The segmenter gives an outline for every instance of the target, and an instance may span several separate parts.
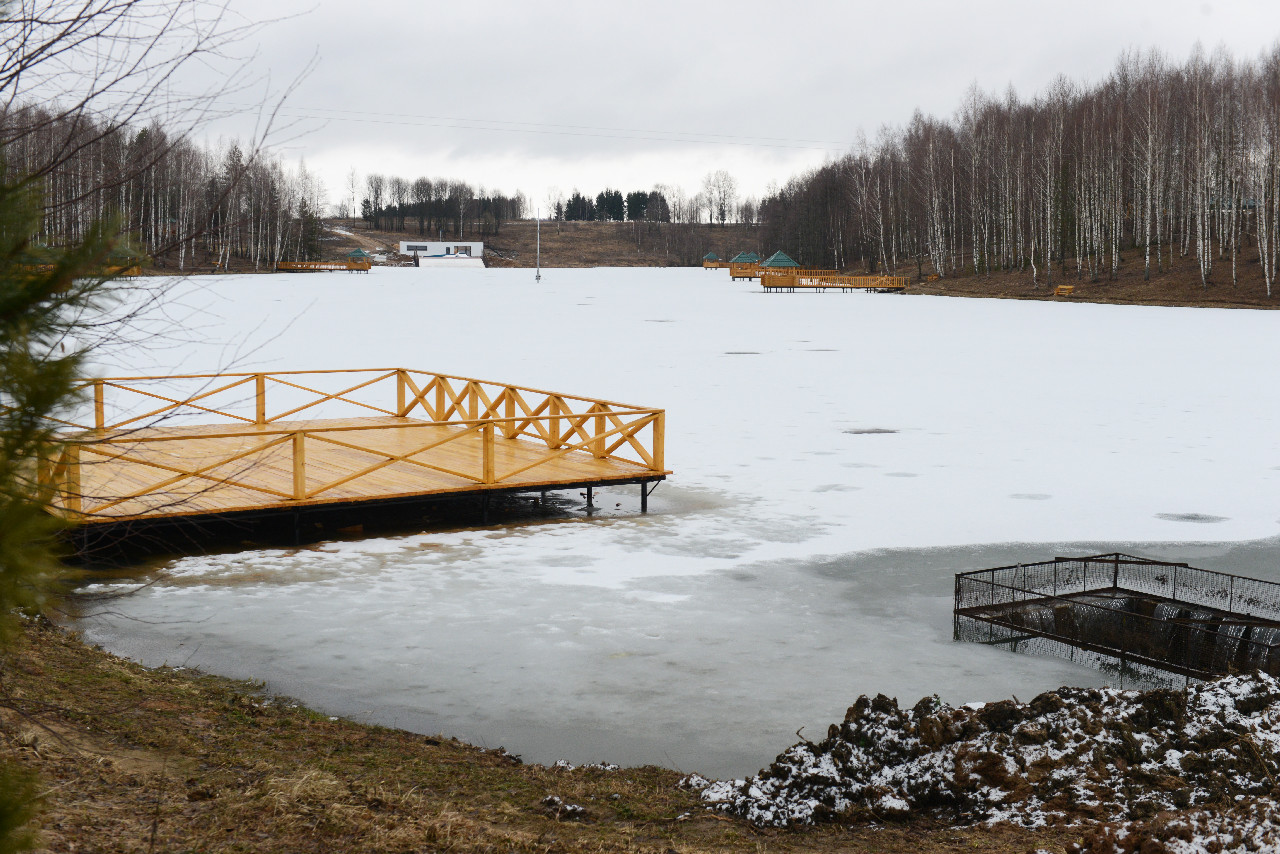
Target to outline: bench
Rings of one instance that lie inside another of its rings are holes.
[[[1074,293],[1075,286],[1071,285],[1059,285],[1055,287],[1054,296],[1070,296]]]

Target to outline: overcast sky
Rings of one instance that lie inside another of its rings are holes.
[[[1222,45],[1238,58],[1254,57],[1280,39],[1280,3],[1275,0],[1075,0],[1051,5],[1022,0],[870,2],[650,0],[626,3],[587,0],[455,2],[392,0],[360,4],[330,0],[230,0],[232,16],[289,18],[264,28],[257,37],[252,69],[282,87],[316,57],[315,67],[290,96],[280,119],[301,133],[278,150],[321,176],[334,203],[343,195],[348,171],[456,178],[511,194],[519,190],[544,207],[549,190],[596,192],[608,186],[627,191],[665,183],[695,191],[709,170],[728,169],[746,195],[757,195],[852,148],[858,136],[907,121],[914,110],[949,117],[970,84],[1001,94],[1011,85],[1026,99],[1040,91],[1059,73],[1081,83],[1105,79],[1122,50],[1156,47],[1181,63],[1198,40],[1209,52]],[[251,124],[245,119],[214,124],[211,134],[246,134]],[[242,92],[227,103],[254,100]]]

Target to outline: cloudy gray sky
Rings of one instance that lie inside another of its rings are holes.
[[[650,0],[626,3],[587,0],[456,2],[393,0],[362,4],[326,0],[230,0],[234,16],[285,18],[257,35],[252,69],[282,87],[315,58],[314,68],[289,96],[279,122],[289,125],[280,152],[321,175],[334,202],[340,198],[348,171],[456,178],[544,203],[549,190],[596,192],[609,185],[627,191],[661,183],[696,190],[706,172],[724,167],[736,177],[744,194],[761,195],[771,185],[838,156],[884,125],[902,124],[916,110],[950,116],[971,83],[1000,94],[1012,85],[1024,98],[1037,94],[1059,73],[1081,83],[1104,79],[1124,49],[1157,47],[1181,63],[1198,40],[1209,52],[1222,45],[1238,58],[1253,57],[1280,39],[1280,4],[1272,0],[1080,0],[1051,4],[1020,0],[874,2]],[[212,135],[246,134],[249,119],[213,124]],[[253,100],[242,92],[228,98],[229,105]]]

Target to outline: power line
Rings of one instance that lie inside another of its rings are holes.
[[[515,133],[697,144],[808,150],[842,153],[846,149],[841,143],[815,140],[757,137],[678,131],[670,131],[573,125],[391,113],[316,107],[294,107],[285,105],[277,113],[280,117],[411,127],[433,127],[474,130],[501,133]],[[227,105],[250,108],[250,105]]]

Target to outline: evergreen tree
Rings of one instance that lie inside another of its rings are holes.
[[[646,218],[645,213],[649,198],[649,193],[645,191],[638,191],[627,194],[626,199],[626,218],[630,221],[642,221]]]
[[[66,418],[77,401],[77,387],[84,353],[70,333],[77,320],[98,304],[105,279],[89,274],[105,264],[112,249],[111,228],[101,222],[92,228],[80,246],[56,252],[32,245],[30,236],[38,232],[43,208],[29,182],[0,183],[0,653],[13,641],[22,613],[37,614],[58,594],[63,573],[57,536],[63,523],[48,511],[58,467],[48,464],[59,458],[61,441],[55,430],[56,418]],[[31,817],[35,790],[31,779],[16,769],[0,766],[0,852],[25,850],[32,840],[23,828]],[[6,664],[0,658],[0,678]]]
[[[300,203],[299,211],[300,231],[299,239],[300,243],[299,250],[300,260],[312,261],[321,259],[321,224],[319,215],[304,198]]]

